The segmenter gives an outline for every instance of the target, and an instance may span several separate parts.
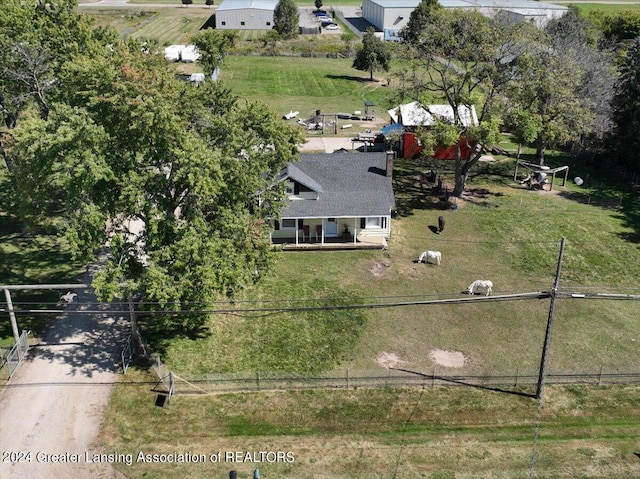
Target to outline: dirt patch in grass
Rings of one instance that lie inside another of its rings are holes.
[[[403,360],[398,356],[396,354],[382,351],[376,358],[376,362],[381,365],[385,367],[390,368],[397,366],[397,365],[406,363],[407,361]]]
[[[373,265],[369,270],[374,277],[379,277],[384,275],[385,274],[385,270],[391,265],[391,263],[388,259],[384,259],[380,261],[375,261]]]
[[[453,368],[459,368],[464,367],[467,359],[463,352],[450,350],[444,350],[436,348],[430,351],[429,356],[436,364],[441,366]]]

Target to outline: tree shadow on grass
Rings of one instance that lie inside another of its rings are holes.
[[[8,216],[0,216],[0,285],[56,284],[74,282],[83,268],[82,263],[74,260],[68,250],[64,248],[59,238],[55,235],[40,233],[24,234],[22,222]],[[60,298],[60,290],[15,290],[10,293],[15,310],[47,308],[55,310]],[[54,318],[54,314],[24,314],[18,314],[18,330],[30,330],[35,335],[39,335]],[[0,339],[13,337],[9,321],[1,321],[0,326]],[[6,307],[5,295],[1,294],[0,307]]]
[[[417,164],[412,164],[404,160],[398,160],[394,166],[393,181],[393,186],[396,203],[396,214],[401,217],[407,217],[413,215],[414,210],[437,210],[441,211],[450,209],[450,205],[446,199],[445,192],[441,190],[435,185],[421,182],[420,173],[420,168]]]
[[[377,83],[380,81],[375,79],[371,80],[367,77],[361,77],[348,75],[344,75],[326,74],[325,77],[329,79],[340,80],[344,80],[357,82],[362,83]]]
[[[146,342],[150,344],[153,352],[165,356],[173,340],[180,338],[192,340],[203,339],[211,335],[211,331],[207,325],[208,316],[207,313],[195,313],[188,315],[176,315],[152,313],[141,311],[136,312],[137,321],[142,335]]]

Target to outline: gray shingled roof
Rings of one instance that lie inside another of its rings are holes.
[[[390,177],[385,176],[386,158],[385,153],[360,153],[339,152],[331,154],[300,154],[300,161],[295,163],[295,169],[321,185],[322,189],[317,200],[302,200],[288,201],[281,213],[282,218],[383,216],[389,214],[395,203]]]
[[[288,178],[297,182],[309,188],[314,191],[319,193],[323,191],[322,187],[319,183],[302,171],[294,164],[290,164],[285,168],[284,168],[278,178],[278,182]]]

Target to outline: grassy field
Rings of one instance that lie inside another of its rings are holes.
[[[196,478],[227,477],[229,470],[238,470],[239,477],[248,478],[257,467],[264,478],[332,479],[411,478],[457,478],[516,479],[530,477],[537,408],[536,401],[521,396],[469,388],[397,389],[297,392],[175,397],[167,408],[154,407],[149,388],[153,377],[134,371],[115,389],[105,421],[100,445],[105,450],[134,455],[183,453],[206,454],[204,463],[170,464],[133,462],[131,466],[117,465],[130,478]],[[640,476],[640,462],[636,456],[640,449],[640,391],[637,387],[595,388],[575,387],[547,387],[535,457],[535,477],[559,479],[592,478],[627,479]],[[260,451],[289,453],[288,460],[253,462]],[[231,462],[228,452],[250,452],[251,460]]]
[[[394,181],[399,215],[392,222],[392,237],[387,251],[339,252],[289,252],[281,254],[275,271],[260,287],[246,291],[236,304],[240,308],[243,300],[271,302],[264,306],[278,304],[277,300],[308,300],[303,305],[316,304],[329,297],[365,303],[455,297],[474,279],[487,278],[494,282],[494,294],[550,290],[555,270],[560,237],[567,239],[560,284],[565,290],[638,292],[640,273],[640,249],[637,239],[639,198],[628,192],[614,192],[599,184],[556,186],[553,192],[530,192],[513,183],[513,161],[506,159],[491,164],[470,179],[467,199],[458,202],[456,210],[444,209],[439,199],[419,191],[415,177],[419,170],[415,165],[396,162]],[[376,358],[385,353],[393,353],[405,368],[429,372],[436,366],[440,374],[513,374],[516,369],[536,372],[549,308],[548,301],[530,300],[510,302],[461,305],[411,306],[370,311],[347,312],[220,316],[212,319],[208,333],[198,338],[152,336],[164,359],[180,375],[196,378],[209,372],[256,370],[311,371],[335,367],[365,370],[381,367]],[[550,368],[564,372],[638,370],[640,363],[637,322],[640,312],[639,302],[582,300],[558,299]],[[434,363],[429,354],[436,349],[461,351],[467,359],[464,369],[447,368]],[[413,263],[424,249],[441,250],[444,260],[440,267]],[[430,231],[439,215],[446,217],[447,229],[441,236]],[[571,174],[588,178],[589,172],[574,164]],[[341,332],[354,339],[351,343],[340,342]],[[549,156],[551,165],[564,158]]]
[[[602,1],[598,3],[565,3],[559,2],[558,5],[572,6],[576,8],[579,12],[585,16],[594,11],[613,12],[620,12],[629,10],[634,11],[640,10],[640,4],[636,3],[623,3]]]
[[[211,16],[213,12],[208,8],[153,8],[149,7],[138,9],[97,9],[93,8],[85,9],[86,13],[93,17],[98,25],[110,25],[123,35],[145,40],[152,40],[157,41],[159,45],[180,44],[188,44],[190,35],[199,31]]]
[[[290,451],[296,462],[199,464],[176,465],[138,462],[119,468],[130,478],[223,477],[233,468],[247,478],[257,466],[266,478],[502,478],[529,478],[537,403],[523,396],[469,388],[350,390],[175,397],[167,408],[153,407],[155,376],[132,367],[115,389],[99,443],[105,451],[156,453],[185,452],[211,454],[229,451]],[[398,210],[388,251],[281,253],[274,272],[258,287],[245,291],[234,303],[312,305],[455,297],[475,278],[492,279],[495,293],[548,290],[553,282],[560,236],[568,239],[560,284],[562,289],[637,293],[640,282],[640,197],[629,190],[615,188],[596,171],[563,156],[549,154],[549,165],[571,164],[570,178],[582,176],[586,185],[557,187],[554,192],[528,192],[513,182],[513,160],[502,158],[473,172],[466,197],[453,208],[418,187],[416,175],[430,166],[396,162],[394,179]],[[492,374],[534,371],[538,367],[549,301],[510,302],[269,315],[223,315],[211,317],[207,329],[199,338],[164,330],[141,318],[145,336],[167,365],[182,378],[195,379],[212,372],[282,370],[299,372],[336,369],[385,370],[378,358],[384,353],[394,356],[403,368],[442,374]],[[636,387],[602,388],[577,386],[546,388],[536,467],[536,478],[640,478],[640,390]],[[364,81],[368,74],[351,69],[351,60],[228,57],[221,76],[242,98],[263,100],[279,112],[343,111],[362,110],[363,99],[376,101],[380,116],[388,106],[388,87]],[[637,371],[640,367],[639,302],[560,299],[558,303],[548,366],[552,372]],[[58,242],[47,237],[25,238],[6,224],[2,247],[6,282],[73,279],[78,270]],[[122,13],[120,30],[159,36],[161,43],[184,42],[181,19]],[[429,356],[435,349],[464,353],[464,367],[441,366]],[[442,250],[441,267],[413,263],[424,249]],[[439,215],[446,217],[446,231],[440,236],[430,232]],[[151,30],[156,21],[166,21],[164,29]],[[452,184],[451,172],[444,170],[445,183]]]
[[[244,98],[252,100],[261,100],[279,112],[286,113],[292,110],[300,111],[303,118],[318,109],[324,112],[352,112],[357,110],[364,111],[364,100],[376,101],[379,116],[386,116],[386,109],[391,107],[387,96],[391,93],[382,81],[368,82],[368,72],[362,72],[352,68],[352,59],[269,57],[257,57],[231,56],[226,58],[220,77],[224,82],[233,87],[235,93]],[[376,74],[376,79],[383,79],[382,74]]]

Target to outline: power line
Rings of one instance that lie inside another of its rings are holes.
[[[519,293],[503,295],[462,297],[454,298],[414,301],[383,303],[371,303],[293,307],[255,308],[235,308],[188,310],[162,310],[138,311],[137,314],[232,314],[245,313],[296,312],[334,310],[375,309],[409,306],[474,303],[536,299],[544,299],[550,296],[549,292],[540,291],[536,292]],[[49,314],[103,314],[109,312],[123,312],[115,310],[65,310],[43,309],[14,309],[15,314],[32,314],[36,313]],[[0,312],[8,312],[8,309],[0,309]]]

